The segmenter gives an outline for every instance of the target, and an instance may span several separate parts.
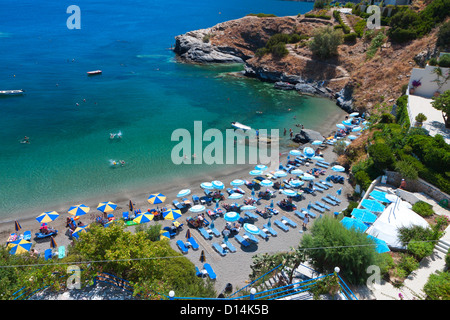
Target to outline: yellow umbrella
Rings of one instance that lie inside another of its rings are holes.
[[[148,199],[148,202],[152,204],[158,204],[162,203],[166,200],[166,196],[160,193],[156,194],[151,194]]]
[[[162,240],[166,239],[170,240],[170,233],[168,231],[164,230],[160,230],[160,240]]]
[[[10,248],[11,248],[10,253],[11,254],[19,254],[27,252],[29,252],[31,248],[32,244],[30,241],[25,240],[21,239],[22,240],[17,240],[10,243],[9,243],[7,247]]]
[[[36,220],[40,223],[47,223],[52,221],[59,217],[59,215],[56,211],[53,211],[49,212],[45,212],[36,217]]]
[[[140,223],[145,223],[150,221],[153,220],[154,216],[153,214],[148,214],[144,213],[137,216],[133,221],[133,222]]]
[[[89,212],[90,208],[83,204],[78,204],[80,205],[72,206],[73,207],[69,208],[68,213],[72,215],[79,216],[83,215]]]
[[[175,220],[181,217],[182,215],[180,210],[176,209],[170,209],[170,210],[163,212],[163,215],[164,219],[169,220]]]
[[[112,202],[108,201],[109,202],[102,202],[97,206],[97,210],[104,212],[110,212],[114,211],[117,207],[117,204],[116,204]]]

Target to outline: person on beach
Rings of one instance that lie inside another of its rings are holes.
[[[309,221],[309,216],[306,212],[304,219],[303,218],[303,223],[302,225],[305,230],[307,227],[307,225]]]
[[[405,179],[402,179],[400,185],[400,187],[399,188],[403,190],[407,189],[406,188],[406,183]]]

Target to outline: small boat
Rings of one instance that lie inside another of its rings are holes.
[[[244,131],[244,132],[251,129],[251,127],[244,125],[238,122],[231,122],[232,127],[236,129],[240,129]]]
[[[24,93],[24,90],[20,89],[18,90],[2,90],[0,91],[0,95],[20,95]]]
[[[90,75],[97,75],[102,74],[102,70],[95,70],[93,71],[88,71],[87,74]]]

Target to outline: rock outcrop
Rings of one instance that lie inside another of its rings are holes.
[[[294,142],[303,144],[311,142],[317,140],[323,141],[324,140],[323,135],[319,132],[313,130],[307,129],[301,129],[300,133],[296,134],[293,139]]]

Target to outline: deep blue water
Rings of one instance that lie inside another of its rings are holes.
[[[202,120],[204,128],[229,129],[231,121],[238,121],[256,128],[279,129],[293,126],[293,114],[310,128],[318,129],[324,120],[324,115],[342,112],[329,100],[301,97],[295,93],[274,90],[270,84],[228,76],[228,72],[241,70],[243,66],[197,66],[177,63],[173,52],[169,49],[174,43],[174,37],[191,30],[209,27],[226,20],[239,18],[249,13],[273,13],[279,16],[303,13],[312,9],[312,3],[269,0],[193,1],[108,1],[104,0],[50,1],[0,1],[0,89],[26,89],[26,96],[0,99],[0,126],[2,133],[0,148],[0,218],[16,215],[29,208],[36,208],[38,214],[54,203],[76,201],[99,194],[115,193],[143,186],[153,187],[162,181],[217,170],[215,166],[176,166],[170,160],[170,151],[176,143],[169,140],[174,129],[181,128],[192,129],[194,120]],[[66,25],[68,5],[77,4],[81,10],[81,30],[69,30]],[[110,159],[127,161],[124,168],[110,169]],[[122,140],[109,140],[109,133],[123,131]],[[87,77],[86,71],[103,69],[101,76]],[[18,143],[25,135],[30,137],[30,144]]]

